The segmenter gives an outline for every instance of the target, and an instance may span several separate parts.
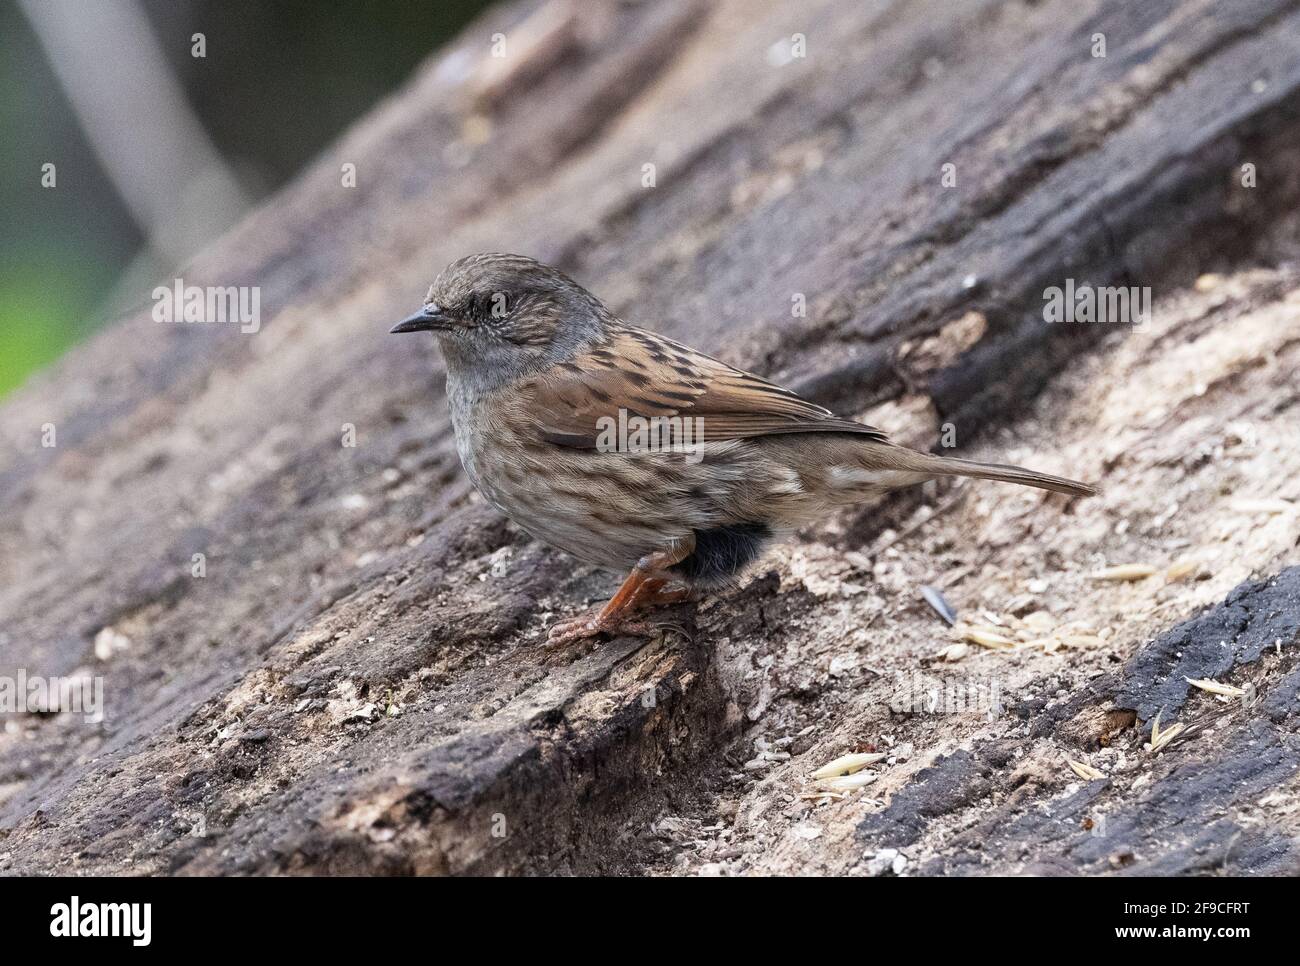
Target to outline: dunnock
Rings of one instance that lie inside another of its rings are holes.
[[[447,392],[460,459],[481,495],[530,534],[588,563],[631,573],[613,598],[599,610],[552,626],[549,641],[559,643],[606,632],[647,630],[629,617],[638,608],[682,599],[694,591],[734,581],[770,541],[830,512],[892,489],[943,476],[964,476],[1023,484],[1078,496],[1095,492],[1086,484],[1022,468],[938,456],[891,444],[879,429],[843,418],[774,384],[613,316],[597,298],[560,272],[524,256],[480,253],[456,260],[435,280],[420,310],[392,328],[392,332],[433,331],[447,363]]]

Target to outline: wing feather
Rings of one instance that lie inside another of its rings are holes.
[[[594,449],[605,418],[618,419],[620,408],[632,417],[697,417],[706,442],[805,432],[836,432],[860,434],[885,442],[886,435],[874,427],[842,418],[784,388],[656,334],[626,326],[611,329],[608,339],[593,345],[572,360],[552,367],[521,386],[524,412],[533,419],[541,437],[554,444],[579,449]]]

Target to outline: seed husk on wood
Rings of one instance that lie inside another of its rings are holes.
[[[845,775],[851,775],[863,769],[888,757],[887,753],[860,753],[841,756],[833,760],[815,771],[811,777],[815,779],[828,779]]]
[[[1197,679],[1185,678],[1188,684],[1201,690],[1224,697],[1242,697],[1247,693],[1244,689],[1230,685],[1223,684],[1210,679]]]
[[[934,660],[939,660],[952,663],[956,662],[966,657],[970,652],[971,648],[966,642],[959,642],[948,645],[935,655]]]
[[[861,771],[854,774],[819,780],[816,784],[816,788],[820,791],[834,793],[847,794],[860,789],[871,783],[878,777],[876,773],[867,771]]]
[[[1230,508],[1236,512],[1250,514],[1278,514],[1291,512],[1296,509],[1297,505],[1286,500],[1277,498],[1254,499],[1244,498],[1231,501]]]
[[[1166,746],[1185,730],[1185,726],[1181,723],[1176,723],[1165,729],[1160,729],[1160,719],[1163,712],[1158,712],[1152,723],[1150,742],[1145,747],[1149,752],[1156,753]]]
[[[959,634],[962,639],[990,649],[1009,649],[1016,645],[1016,641],[990,628],[977,627],[960,623],[954,627],[954,631]]]
[[[1044,610],[1039,610],[1027,614],[1020,619],[1022,623],[1032,630],[1040,632],[1046,632],[1052,630],[1057,623],[1050,613]]]
[[[1157,572],[1157,568],[1148,564],[1133,563],[1113,566],[1105,568],[1092,574],[1091,579],[1104,582],[1130,582],[1142,580],[1153,575]]]
[[[1073,760],[1074,759],[1067,759],[1067,763],[1077,776],[1085,780],[1094,780],[1107,778],[1105,773],[1086,763]]]

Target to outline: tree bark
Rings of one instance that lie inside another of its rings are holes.
[[[1300,4],[1292,2],[756,3],[550,4],[493,9],[306,172],[184,271],[185,284],[260,287],[262,326],[155,324],[146,305],[71,354],[0,407],[0,674],[102,675],[104,716],[10,715],[0,739],[0,871],[125,873],[868,872],[881,849],[902,849],[909,871],[1188,872],[1212,867],[1259,874],[1295,870],[1297,818],[1268,796],[1297,773],[1296,638],[1297,363],[1300,355],[1294,213],[1300,193]],[[434,346],[385,336],[453,257],[477,250],[521,251],[568,271],[623,316],[772,377],[923,447],[952,432],[962,447],[1101,482],[1103,495],[1076,506],[996,487],[962,490],[926,528],[914,496],[828,521],[777,553],[745,589],[668,615],[673,625],[651,641],[624,637],[558,660],[543,650],[546,622],[608,594],[617,582],[530,541],[476,498],[457,463]],[[931,659],[952,640],[915,593],[937,584],[971,624],[1048,612],[1063,646],[980,651],[952,664]],[[1043,290],[1066,283],[1152,287],[1159,303],[1142,326],[1045,323]],[[933,715],[896,700],[913,673],[1004,690],[1003,713]],[[812,771],[840,753],[872,747],[891,752],[874,784],[845,798],[803,798]],[[1090,579],[1104,565],[1155,559],[1162,573],[1133,584]],[[1213,676],[1254,688],[1225,704],[1179,680]],[[1144,752],[1155,714],[1196,726],[1170,745]],[[1109,778],[1084,782],[1069,768],[1088,759]],[[506,34],[506,58],[488,55],[495,32]],[[1267,832],[1248,817],[1276,810]]]

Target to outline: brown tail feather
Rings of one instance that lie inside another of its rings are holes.
[[[1011,465],[984,463],[949,457],[935,457],[931,467],[934,472],[941,475],[954,475],[1020,484],[1077,496],[1093,495],[1098,491],[1091,485],[1061,477]]]

